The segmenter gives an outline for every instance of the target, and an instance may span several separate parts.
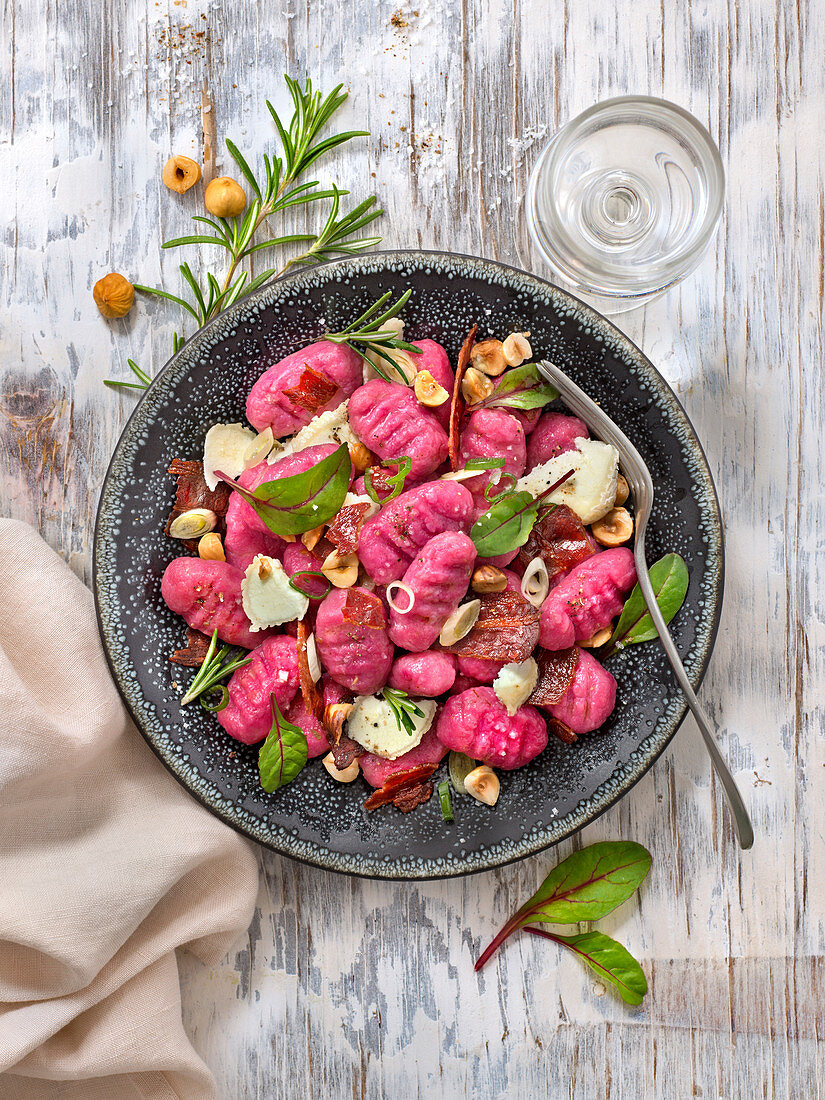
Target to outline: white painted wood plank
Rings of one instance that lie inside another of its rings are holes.
[[[100,385],[130,355],[152,370],[163,363],[178,317],[161,305],[141,305],[127,321],[106,324],[91,304],[90,287],[108,269],[176,289],[178,256],[159,250],[160,239],[186,229],[191,203],[169,197],[158,177],[169,152],[199,153],[201,85],[211,90],[219,143],[228,135],[254,154],[272,140],[263,105],[267,95],[283,106],[282,70],[350,85],[347,125],[366,125],[374,136],[336,159],[335,178],[359,195],[371,184],[387,212],[380,226],[387,244],[446,248],[536,265],[518,221],[520,199],[543,134],[607,94],[642,91],[675,99],[709,124],[729,168],[723,232],[697,272],[678,290],[620,322],[675,386],[705,445],[726,516],[728,579],[724,618],[702,697],[724,730],[726,751],[750,797],[758,838],[753,855],[740,858],[698,737],[689,722],[655,769],[580,839],[627,836],[650,846],[655,865],[640,900],[604,923],[644,959],[652,994],[638,1011],[599,996],[574,963],[522,936],[477,978],[471,967],[479,948],[543,876],[552,856],[463,881],[410,886],[345,880],[262,853],[261,905],[246,948],[213,973],[182,959],[186,1022],[228,1096],[459,1096],[482,1090],[493,1097],[819,1096],[823,1051],[817,1016],[822,1007],[825,742],[822,737],[824,585],[817,533],[824,528],[821,394],[823,265],[823,0],[621,4],[614,0],[423,0],[416,4],[282,0],[237,5],[225,0],[105,0],[94,19],[79,1],[5,0],[0,125],[4,264],[0,326],[0,497],[4,511],[31,521],[87,580],[94,510],[106,463],[132,403]]]

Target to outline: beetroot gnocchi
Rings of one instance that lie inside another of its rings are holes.
[[[432,376],[441,390],[379,378],[381,358],[371,354],[367,370],[357,337],[339,333],[293,352],[266,369],[247,395],[246,418],[259,435],[249,457],[234,455],[229,468],[240,471],[220,517],[204,502],[199,521],[209,524],[210,543],[191,538],[165,569],[160,595],[191,629],[187,651],[206,659],[182,702],[199,697],[229,737],[246,745],[288,737],[306,740],[306,759],[322,756],[331,780],[350,781],[359,773],[373,789],[367,809],[391,802],[404,813],[430,800],[440,762],[449,752],[462,753],[487,773],[521,768],[542,754],[552,732],[574,753],[576,739],[601,728],[616,706],[617,681],[600,657],[618,619],[637,578],[629,540],[634,522],[618,492],[618,457],[590,437],[585,423],[550,404],[535,365],[523,364],[479,387],[464,387],[441,343],[425,338],[404,349],[396,326],[374,338]],[[577,482],[559,505],[552,504],[556,465],[567,453]],[[495,802],[475,790],[471,770],[456,792]],[[542,511],[534,499],[547,487]]]

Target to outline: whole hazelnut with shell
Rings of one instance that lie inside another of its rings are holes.
[[[135,293],[133,285],[124,277],[117,273],[109,273],[95,283],[93,290],[93,296],[96,304],[101,314],[108,319],[119,318],[125,316],[131,308],[134,302]]]
[[[188,157],[181,155],[173,155],[165,164],[162,174],[162,181],[169,189],[182,194],[198,183],[201,177],[201,169],[197,162]]]
[[[233,179],[229,177],[218,177],[211,181],[206,188],[204,201],[208,211],[216,217],[225,218],[234,218],[242,213],[246,205],[246,195],[242,187]]]

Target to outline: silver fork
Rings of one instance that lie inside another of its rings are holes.
[[[635,532],[634,555],[639,585],[650,616],[681,688],[702,735],[713,766],[724,788],[733,817],[737,838],[743,850],[751,849],[754,839],[752,824],[738,788],[717,746],[714,732],[693,690],[675,645],[662,616],[647,571],[644,543],[646,526],[652,509],[654,491],[651,476],[639,453],[625,435],[594,401],[590,398],[557,367],[549,362],[539,362],[539,370],[558,390],[566,406],[588,424],[598,438],[616,447],[620,455],[621,467],[633,498],[635,513]]]

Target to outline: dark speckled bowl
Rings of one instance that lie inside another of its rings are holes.
[[[647,538],[650,561],[673,549],[685,556],[690,572],[689,597],[671,627],[691,681],[698,686],[710,655],[721,609],[724,551],[718,506],[711,475],[693,429],[673,393],[644,355],[606,320],[564,292],[528,274],[482,259],[405,250],[345,260],[297,273],[253,295],[200,331],[172,361],[139,402],[118,444],[102,490],[95,539],[94,582],[101,632],[113,674],[137,725],[161,760],[192,794],[235,828],[274,850],[328,869],[386,878],[442,877],[492,868],[539,851],[584,827],[633,786],[669,743],[687,710],[659,644],[633,646],[608,662],[619,683],[617,710],[602,730],[569,747],[555,741],[526,768],[501,775],[502,793],[495,808],[454,796],[455,824],[443,823],[437,797],[407,816],[390,807],[368,814],[363,808],[366,784],[337,785],[316,761],[289,786],[269,796],[259,787],[255,749],[238,745],[199,706],[179,707],[180,686],[193,675],[167,661],[186,633],[182,621],[165,607],[160,595],[161,573],[179,548],[162,533],[174,494],[167,468],[173,457],[200,458],[205,431],[215,422],[241,420],[249,387],[268,364],[348,322],[384,291],[414,290],[404,315],[412,338],[431,337],[444,344],[453,359],[471,324],[478,322],[481,336],[529,329],[534,352],[557,363],[608,411],[635,443],[651,470],[657,495]]]

